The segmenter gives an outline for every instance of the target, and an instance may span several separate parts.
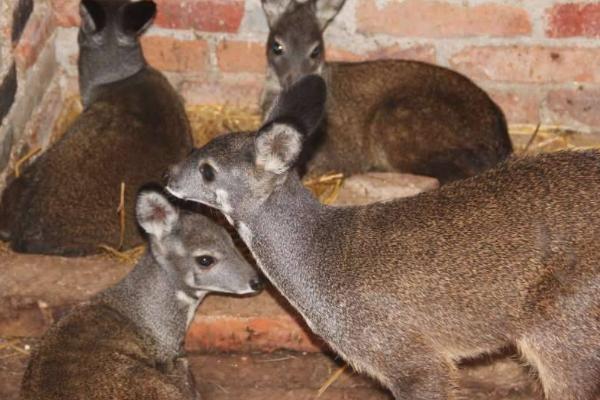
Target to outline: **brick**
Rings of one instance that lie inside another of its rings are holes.
[[[509,124],[537,124],[540,120],[540,107],[543,100],[542,96],[535,92],[533,88],[524,88],[526,89],[502,90],[495,89],[486,91],[500,107],[504,113]]]
[[[252,109],[258,109],[258,102],[264,83],[264,73],[259,74],[246,74],[242,76],[238,74],[223,74],[219,80],[199,79],[185,79],[177,88],[188,104],[192,105],[205,104],[229,104],[233,106],[248,107]]]
[[[420,193],[439,187],[439,182],[434,178],[416,175],[390,172],[370,172],[372,173],[357,174],[345,179],[333,204],[342,206],[371,204],[375,202],[388,201],[393,199],[414,196]]]
[[[264,73],[266,69],[266,57],[264,43],[224,40],[217,45],[217,55],[218,65],[221,71],[226,72],[243,72]]]
[[[200,40],[181,40],[169,37],[153,36],[145,36],[141,38],[144,54],[150,65],[162,71],[177,72],[188,72],[201,73],[205,71],[207,67],[208,57],[208,45],[206,41]]]
[[[369,52],[367,57],[370,59],[396,59],[413,60],[431,63],[436,63],[436,51],[434,46],[428,45],[405,47],[395,45],[393,46],[385,47]]]
[[[547,17],[548,25],[546,31],[547,36],[554,38],[575,37],[579,36],[588,37],[600,37],[600,3],[575,3],[559,4],[555,5],[547,11]]]
[[[468,47],[451,57],[450,66],[464,73],[472,78],[499,81],[535,83],[580,81],[581,82],[600,82],[600,71],[597,67],[600,63],[600,48],[557,48],[537,46],[483,46],[481,47]]]
[[[283,316],[242,318],[238,317],[197,317],[190,327],[186,337],[186,350],[191,351],[201,351],[248,352],[260,351],[268,352],[282,349],[307,352],[319,352],[326,348],[309,330],[298,323],[292,316]]]
[[[392,59],[397,59],[414,60],[432,63],[436,62],[436,52],[434,47],[429,45],[405,47],[398,45],[383,47],[361,54],[357,53],[338,47],[333,46],[326,49],[326,60],[335,62],[340,61],[357,62],[369,60]]]
[[[33,10],[34,6],[33,0],[19,0],[16,4],[13,13],[13,23],[11,35],[11,40],[13,44],[17,43],[20,38],[22,33]]]
[[[422,0],[388,1],[381,6],[379,0],[360,0],[356,13],[358,30],[363,33],[374,34],[387,34],[408,37],[429,37],[427,38],[482,36],[507,37],[531,34],[532,28],[528,13],[522,8],[507,5],[490,3],[470,6],[462,4],[452,4],[442,1]]]
[[[359,54],[339,47],[331,46],[327,46],[325,54],[326,60],[332,62],[344,61],[353,62],[365,61],[368,57],[364,54]]]
[[[79,9],[80,0],[51,0],[51,5],[54,11],[54,15],[58,26],[65,27],[72,27],[79,26],[80,22]]]
[[[46,43],[54,31],[56,26],[54,18],[43,13],[38,14],[30,19],[15,49],[14,55],[19,68],[26,69],[33,65],[37,60]]]
[[[237,32],[244,14],[244,0],[238,0],[157,0],[158,10],[156,25],[161,27],[173,29],[193,29],[201,31],[214,32]]]
[[[592,89],[587,89],[582,86],[577,89],[564,89],[551,91],[548,95],[546,102],[547,107],[561,123],[569,123],[573,122],[587,125],[597,130],[600,129],[600,89],[596,88]]]

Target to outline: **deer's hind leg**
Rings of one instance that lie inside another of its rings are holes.
[[[536,370],[545,395],[548,400],[595,400],[600,399],[600,300],[593,290],[584,290],[566,301],[561,302],[560,307],[556,307],[553,317],[548,319],[517,341],[517,345],[524,359]]]

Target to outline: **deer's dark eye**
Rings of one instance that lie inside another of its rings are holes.
[[[314,59],[318,57],[321,53],[321,45],[317,45],[312,51],[310,54],[310,57]]]
[[[204,180],[208,182],[212,182],[215,178],[215,172],[213,167],[206,163],[204,163],[200,165],[199,170]]]
[[[282,55],[284,50],[282,44],[277,41],[274,41],[271,48],[273,53],[276,55]]]
[[[206,255],[202,255],[195,258],[196,263],[202,268],[208,268],[214,264],[216,260],[212,256]]]

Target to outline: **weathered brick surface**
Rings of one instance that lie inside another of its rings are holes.
[[[402,59],[415,60],[432,63],[436,62],[436,51],[434,47],[429,45],[403,46],[399,45],[393,45],[389,46],[383,46],[375,50],[367,51],[363,55],[343,48],[335,47],[328,47],[326,50],[326,58],[330,61],[346,61],[356,62],[369,60],[392,59]]]
[[[217,53],[218,65],[221,71],[226,72],[241,72],[264,73],[266,68],[266,59],[264,45],[262,42],[252,42],[224,40],[218,44]]]
[[[51,17],[52,13],[36,13],[30,20],[25,28],[15,49],[15,58],[21,69],[26,69],[32,66],[36,61],[40,53],[53,33],[56,26],[54,18]]]
[[[202,40],[180,40],[169,37],[155,36],[143,36],[142,41],[145,56],[150,65],[162,71],[172,72],[193,73],[201,73],[206,71],[208,60],[208,44]]]
[[[360,31],[371,34],[383,33],[408,37],[428,37],[432,38],[447,37],[482,36],[497,36],[501,37],[525,35],[531,32],[531,23],[527,12],[522,8],[490,2],[479,5],[473,5],[457,4],[444,1],[421,0],[389,1],[380,6],[381,2],[377,0],[360,0],[356,14]]]
[[[535,87],[525,87],[527,88],[501,90],[495,89],[489,89],[488,92],[492,98],[502,109],[508,121],[521,124],[528,123],[534,124],[540,121],[540,109],[543,97],[536,92]]]
[[[54,16],[56,20],[58,25],[64,27],[73,27],[78,26],[80,22],[79,9],[80,0],[50,0],[50,2],[54,12]]]
[[[193,29],[201,31],[214,32],[237,32],[241,22],[244,12],[244,0],[238,0],[157,0],[158,8],[158,12],[156,24],[161,27],[173,29]]]
[[[450,61],[451,66],[471,77],[477,79],[508,82],[541,83],[568,82],[574,81],[583,82],[595,82],[600,83],[600,71],[597,67],[600,62],[600,48],[576,48],[532,46],[514,45],[516,46],[498,46],[468,47],[454,55]]]
[[[574,37],[578,36],[591,37],[600,37],[600,3],[596,2],[586,3],[574,3],[558,4],[552,7],[548,11],[548,23],[547,32],[548,36],[555,38]]]
[[[576,89],[570,89],[554,90],[550,92],[546,100],[548,109],[553,113],[553,117],[555,121],[588,125],[592,127],[596,130],[600,130],[600,89],[585,89],[583,86]]]

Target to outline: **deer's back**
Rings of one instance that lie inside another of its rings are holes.
[[[319,172],[330,169],[353,173],[369,170],[399,170],[438,177],[443,182],[476,174],[502,161],[513,151],[503,114],[487,94],[466,77],[450,70],[429,64],[412,61],[388,60],[358,63],[329,63],[324,75],[329,89],[326,126],[327,138],[316,158],[309,163],[309,170]]]
[[[193,398],[187,374],[179,374],[171,370],[159,371],[160,366],[152,355],[152,342],[139,333],[127,319],[108,307],[100,304],[95,304],[81,307],[61,320],[48,331],[37,348],[33,352],[22,381],[21,396],[22,400],[95,399],[172,399]]]
[[[74,123],[61,139],[27,169],[21,178],[13,184],[21,192],[18,196],[6,194],[2,207],[11,211],[12,223],[9,229],[14,248],[21,251],[66,254],[87,254],[96,252],[100,243],[115,247],[119,241],[119,218],[116,210],[119,204],[121,182],[125,183],[126,230],[125,247],[141,243],[135,224],[133,209],[136,191],[145,183],[160,181],[168,166],[178,161],[188,153],[192,146],[189,126],[181,101],[163,76],[152,70],[145,70],[127,80],[107,86],[100,92],[95,101]],[[12,190],[9,185],[7,193]]]
[[[565,300],[577,302],[578,296],[592,292],[600,295],[600,268],[596,260],[600,250],[600,210],[598,199],[600,192],[600,152],[564,152],[508,162],[499,168],[469,179],[412,198],[366,207],[339,209],[333,212],[327,233],[328,238],[335,237],[338,244],[333,246],[325,237],[316,237],[315,242],[330,243],[324,248],[313,251],[327,255],[318,261],[323,267],[321,280],[345,289],[328,291],[338,305],[344,303],[352,310],[345,313],[351,326],[361,320],[375,324],[373,329],[391,337],[399,337],[390,330],[389,321],[395,321],[394,328],[454,346],[486,346],[495,339],[500,343],[552,315],[560,314]],[[348,293],[352,293],[352,301],[348,302]],[[582,307],[589,303],[581,298]]]

